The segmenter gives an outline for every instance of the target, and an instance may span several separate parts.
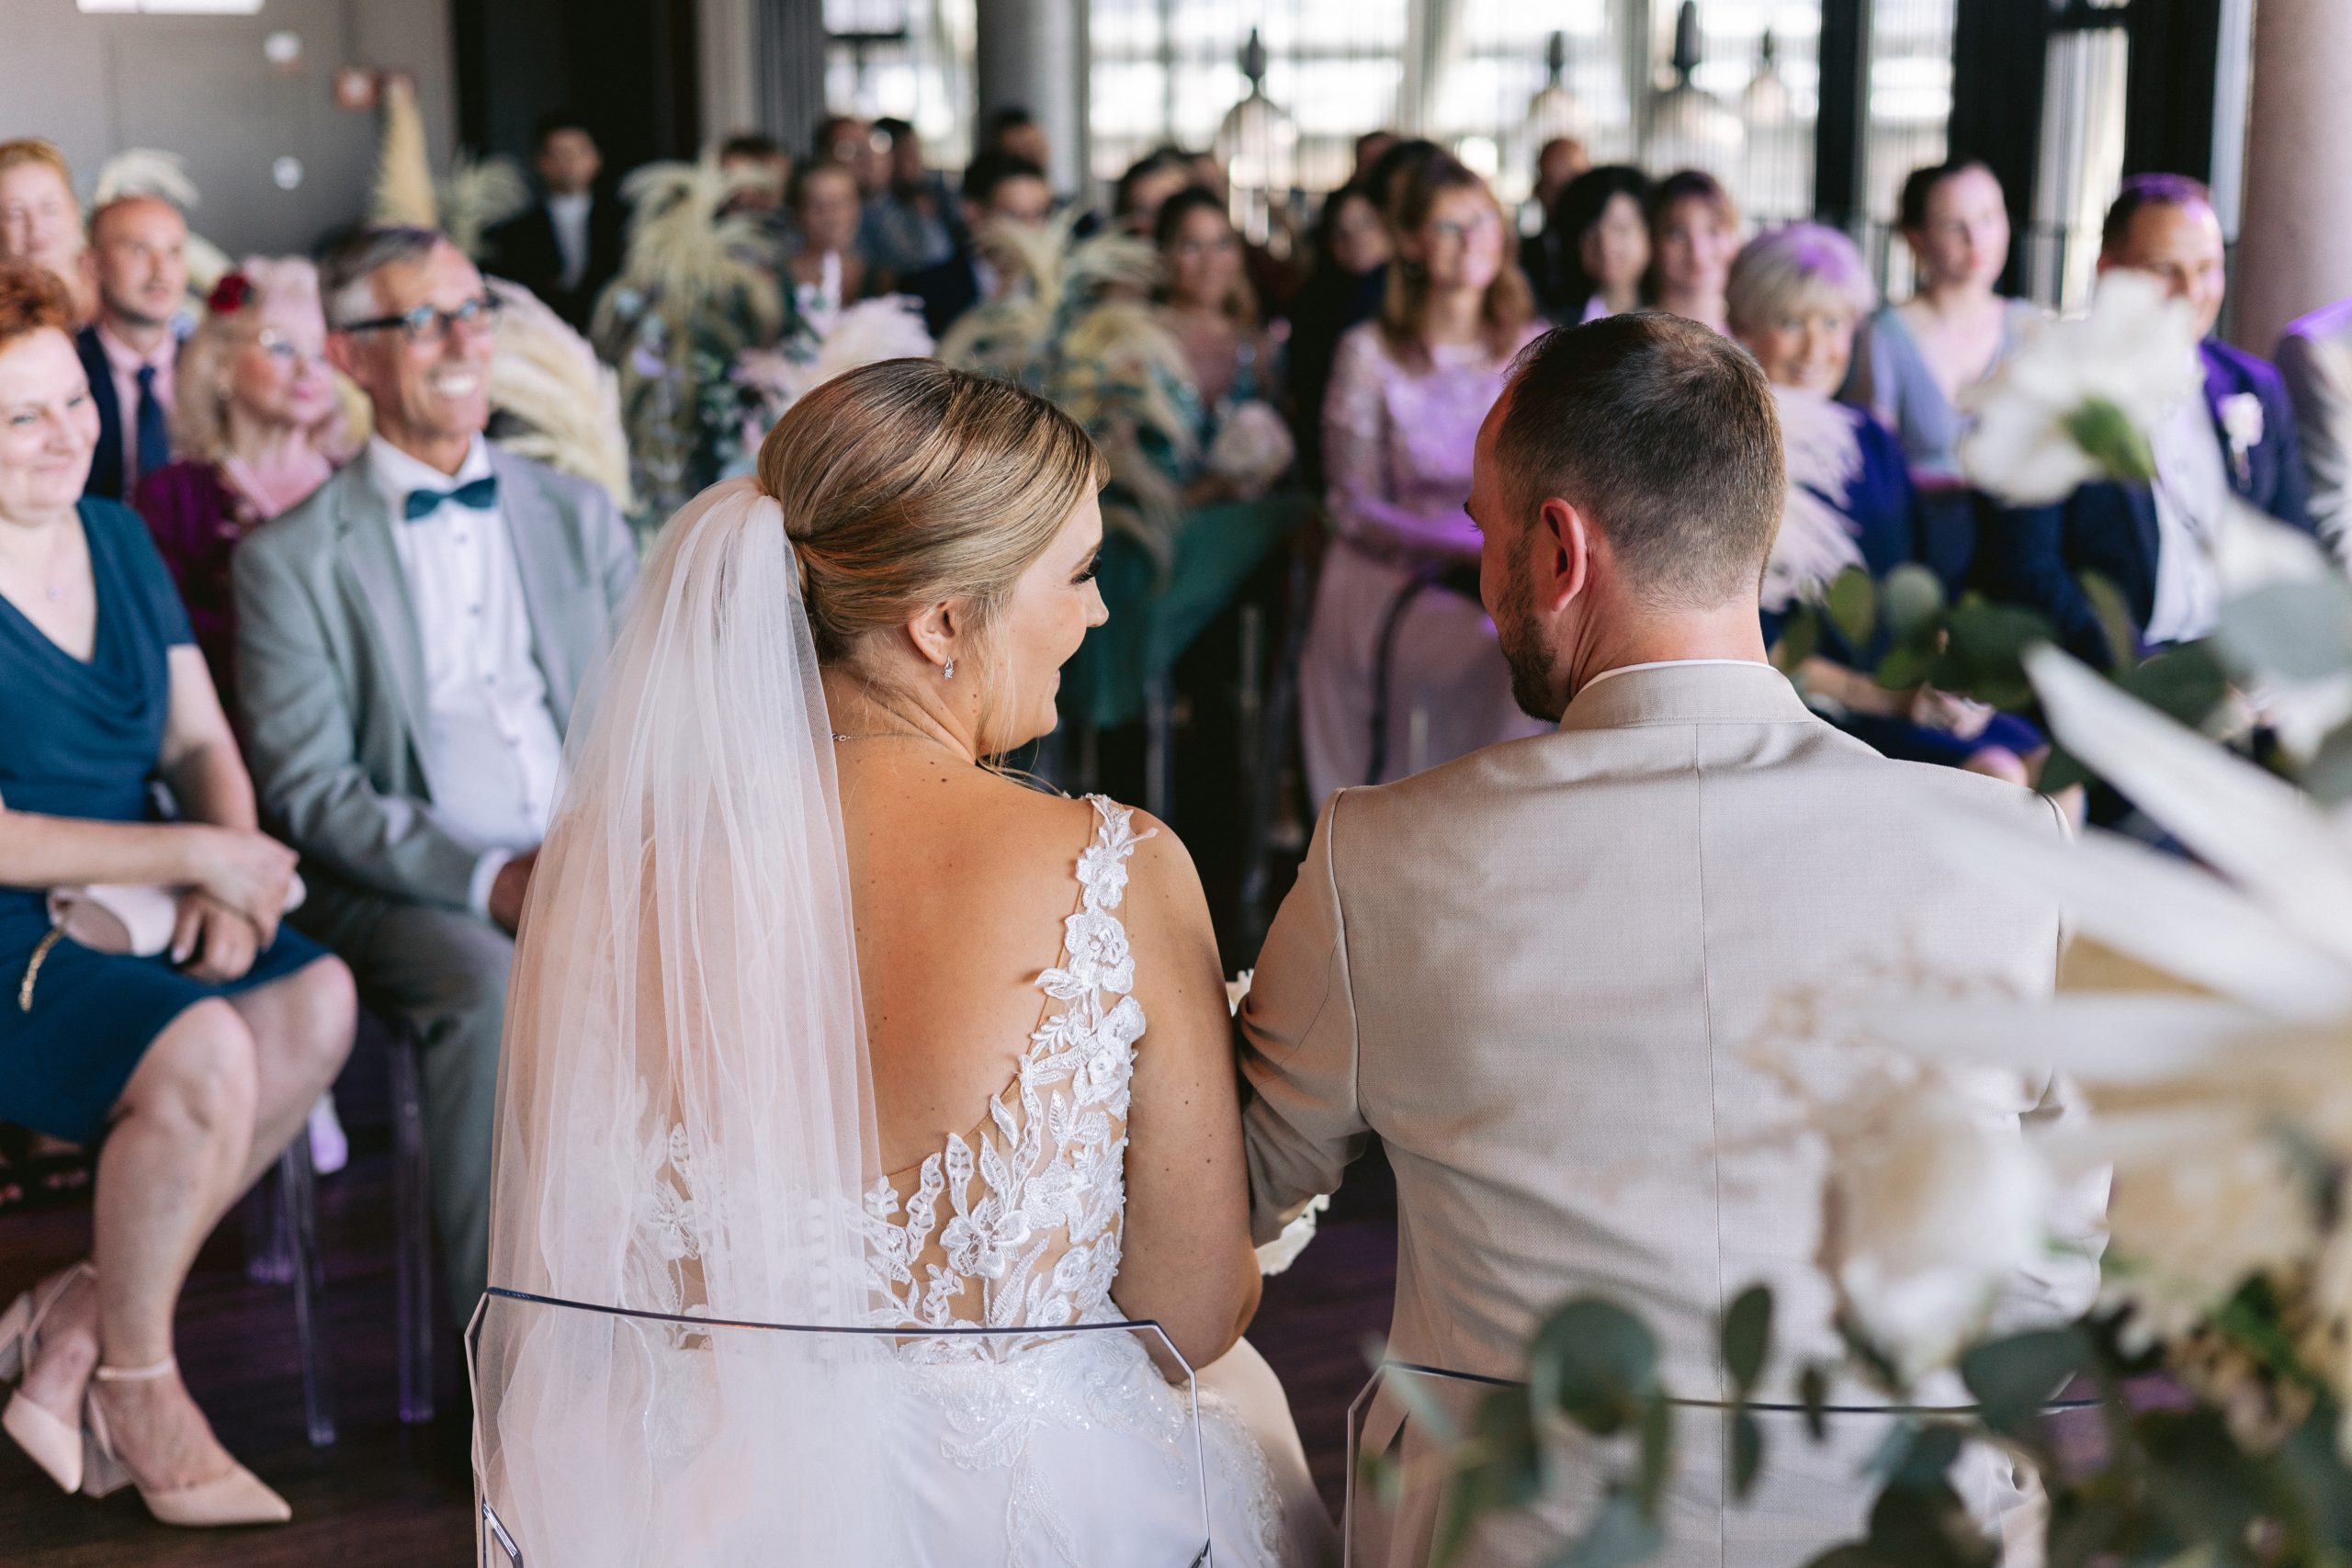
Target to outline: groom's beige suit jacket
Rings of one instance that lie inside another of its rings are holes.
[[[1572,1294],[1600,1293],[1638,1312],[1659,1335],[1668,1390],[1689,1399],[1725,1397],[1713,1348],[1722,1308],[1749,1283],[1776,1290],[1780,1349],[1768,1398],[1785,1399],[1804,1357],[1834,1351],[1828,1293],[1818,1271],[1820,1149],[1792,1128],[1800,1107],[1763,1061],[1804,1006],[1924,975],[2033,995],[2050,989],[2062,931],[2052,897],[1957,872],[1927,818],[1939,807],[2005,817],[2060,852],[2067,827],[2048,801],[1977,775],[1888,761],[1818,719],[1770,666],[1709,661],[1634,668],[1589,684],[1555,734],[1498,745],[1394,784],[1340,792],[1326,806],[1303,869],[1268,938],[1244,1011],[1248,1158],[1260,1241],[1312,1195],[1332,1191],[1375,1132],[1396,1175],[1399,1250],[1391,1358],[1506,1380],[1524,1375],[1521,1349],[1540,1315]],[[1851,1468],[1885,1433],[1883,1416],[1859,1416],[1829,1451],[1808,1448],[1792,1415],[1771,1430],[1766,1487],[1747,1506],[1725,1503],[1719,1416],[1686,1409],[1664,1565],[1793,1565],[1860,1525],[1866,1495]],[[1421,1562],[1432,1500],[1409,1498],[1378,1562]],[[1421,1443],[1393,1395],[1372,1404],[1363,1437],[1370,1452]],[[2045,1086],[2003,1078],[1996,1115],[2030,1110]],[[1799,1081],[1827,1088],[1836,1062],[1799,1053]]]

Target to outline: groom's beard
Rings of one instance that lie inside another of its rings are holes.
[[[1556,723],[1566,712],[1566,694],[1553,688],[1554,652],[1545,640],[1533,615],[1533,596],[1523,565],[1513,572],[1504,587],[1502,601],[1492,611],[1500,648],[1510,671],[1512,697],[1523,713],[1540,721]]]

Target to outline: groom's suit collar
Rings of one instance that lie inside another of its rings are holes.
[[[1743,660],[1704,660],[1643,665],[1608,672],[1587,682],[1569,705],[1559,725],[1563,732],[1683,723],[1799,721],[1813,716],[1786,677],[1770,664]]]

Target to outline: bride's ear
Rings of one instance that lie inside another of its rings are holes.
[[[974,610],[969,599],[961,596],[927,606],[909,623],[908,634],[917,655],[941,671],[953,662],[970,639]]]

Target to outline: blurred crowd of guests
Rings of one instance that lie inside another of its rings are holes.
[[[0,143],[0,1121],[98,1150],[93,1262],[44,1282],[10,1321],[22,1376],[6,1429],[67,1487],[129,1479],[159,1517],[197,1524],[283,1517],[285,1506],[214,1443],[172,1365],[172,1307],[202,1237],[304,1125],[333,1137],[319,1104],[352,1043],[356,998],[422,1043],[434,1202],[452,1305],[462,1320],[482,1290],[492,1116],[507,973],[574,699],[610,637],[637,557],[611,495],[484,440],[501,307],[483,273],[512,278],[583,329],[623,265],[628,226],[588,123],[560,114],[537,130],[533,203],[487,235],[482,266],[431,230],[361,227],[319,258],[249,257],[191,301],[185,214],[161,196],[123,196],[85,214],[57,149],[38,140]],[[1328,534],[1304,626],[1298,717],[1306,805],[1527,732],[1478,590],[1478,530],[1465,511],[1476,434],[1518,354],[1544,332],[1638,309],[1670,310],[1738,339],[1781,392],[1788,424],[1828,430],[1849,457],[1815,486],[1875,578],[1907,563],[2047,616],[2066,646],[2102,663],[2124,655],[2080,584],[2086,572],[2113,582],[2149,647],[2202,637],[2219,612],[2211,536],[2231,496],[2342,543],[2352,423],[2352,301],[2295,322],[2272,366],[2211,337],[2227,292],[2222,232],[2204,187],[2170,175],[2126,181],[2101,235],[2100,266],[2153,274],[2199,318],[2203,390],[2156,434],[2154,485],[2090,484],[2053,507],[2004,512],[1972,491],[1956,457],[1969,391],[2014,351],[2040,312],[1997,291],[2012,254],[2006,200],[1991,171],[1964,158],[1917,171],[1902,190],[1901,228],[1919,280],[1909,299],[1883,302],[1848,236],[1804,222],[1753,235],[1724,186],[1703,172],[1589,166],[1572,141],[1542,149],[1532,226],[1443,147],[1374,131],[1289,253],[1244,240],[1216,160],[1164,147],[1125,170],[1099,211],[1069,214],[1035,118],[1009,109],[986,123],[960,178],[942,175],[905,121],[828,118],[797,152],[749,134],[718,147],[732,213],[767,236],[788,309],[812,321],[888,292],[911,295],[934,337],[1023,282],[998,236],[1067,216],[1076,232],[1125,232],[1157,255],[1156,317],[1182,352],[1182,400],[1205,453],[1247,404],[1279,410],[1295,442],[1286,479]],[[2045,747],[2030,726],[1951,695],[1879,682],[1878,654],[1830,634],[1795,671],[1816,705],[1887,753],[2030,780]],[[164,942],[85,939],[71,912],[119,886],[164,890]],[[1242,496],[1229,470],[1202,460],[1169,469],[1182,506],[1198,513]]]

